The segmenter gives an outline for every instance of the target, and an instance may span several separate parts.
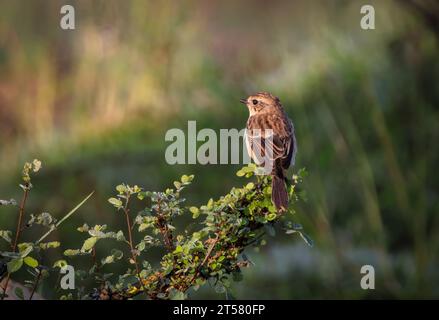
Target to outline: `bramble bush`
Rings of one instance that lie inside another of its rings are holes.
[[[30,272],[30,279],[15,279],[29,287],[28,299],[32,299],[40,284],[52,273],[59,273],[62,268],[69,264],[74,266],[75,256],[90,255],[94,265],[88,270],[75,269],[76,289],[64,295],[59,299],[130,299],[135,297],[147,299],[187,299],[189,289],[195,290],[208,283],[219,293],[224,293],[231,299],[230,290],[231,281],[240,281],[242,277],[241,269],[251,264],[244,251],[251,246],[260,246],[266,244],[265,235],[275,236],[275,224],[280,224],[287,234],[298,234],[310,246],[313,241],[302,231],[302,226],[292,221],[295,203],[304,198],[304,192],[298,189],[307,172],[303,169],[294,174],[289,184],[290,206],[286,213],[278,214],[271,200],[271,177],[255,175],[256,166],[251,164],[238,171],[238,177],[253,178],[244,187],[232,189],[229,193],[217,200],[211,199],[202,207],[186,206],[182,193],[193,181],[194,175],[184,175],[169,188],[162,192],[145,191],[142,187],[123,184],[116,186],[116,194],[107,200],[126,225],[125,230],[109,231],[106,225],[89,226],[85,223],[76,230],[84,235],[84,242],[77,248],[64,250],[65,259],[56,261],[52,266],[44,265],[44,252],[62,246],[58,241],[43,242],[45,238],[84,204],[93,194],[89,195],[59,221],[46,212],[36,215],[25,216],[25,205],[32,187],[31,175],[41,170],[41,161],[35,160],[24,165],[22,180],[23,197],[18,206],[18,220],[15,234],[8,230],[0,230],[0,237],[7,243],[7,249],[0,251],[1,259],[0,274],[2,278],[1,300],[7,296],[5,290],[11,277],[20,269],[25,268]],[[176,217],[189,214],[201,227],[195,232],[177,230],[173,222]],[[36,225],[47,227],[47,232],[33,242],[20,242],[21,233]],[[104,241],[116,241],[125,244],[126,250],[113,249],[105,254],[102,260],[97,259],[97,244]],[[153,268],[146,258],[149,249],[159,246],[164,247],[165,251],[157,268]],[[126,272],[122,274],[112,274],[112,264],[126,264]],[[17,201],[12,200],[0,200],[0,206],[17,206]],[[139,202],[144,209],[134,214],[131,210],[134,202]],[[14,295],[24,300],[23,289],[17,287]]]

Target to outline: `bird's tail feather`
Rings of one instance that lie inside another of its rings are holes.
[[[287,210],[288,206],[288,195],[286,187],[284,178],[283,176],[273,175],[272,180],[272,201],[279,213]]]

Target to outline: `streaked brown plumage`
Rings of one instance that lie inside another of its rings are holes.
[[[272,200],[279,212],[285,211],[288,206],[288,193],[285,185],[286,175],[286,171],[290,166],[294,164],[297,147],[295,135],[294,125],[285,112],[278,98],[266,92],[260,92],[240,101],[248,107],[250,115],[247,122],[246,131],[246,142],[249,155],[256,164],[261,165],[266,165],[268,160],[270,171],[265,173],[272,175]]]

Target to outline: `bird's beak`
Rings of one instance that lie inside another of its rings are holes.
[[[247,104],[247,99],[240,99],[239,101],[244,104]]]

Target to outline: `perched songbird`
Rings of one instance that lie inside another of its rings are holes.
[[[279,212],[285,211],[288,206],[288,193],[286,187],[286,170],[292,165],[294,165],[297,149],[297,145],[295,136],[294,125],[285,112],[278,98],[266,92],[261,92],[240,100],[249,108],[249,117],[247,122],[245,139],[249,155],[256,164],[262,165],[269,170],[264,173],[272,176],[272,201]]]

